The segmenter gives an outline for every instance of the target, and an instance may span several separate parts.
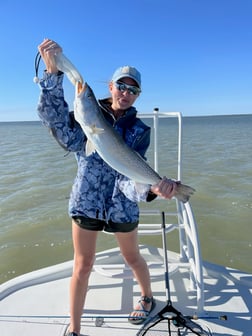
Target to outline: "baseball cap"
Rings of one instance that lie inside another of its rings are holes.
[[[128,66],[121,66],[123,67],[119,67],[114,73],[112,77],[111,81],[116,82],[121,79],[127,77],[128,77],[134,80],[137,84],[140,89],[141,89],[141,75],[139,71],[134,67]]]

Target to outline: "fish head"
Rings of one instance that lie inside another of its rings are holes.
[[[87,127],[91,127],[92,125],[96,125],[97,121],[101,113],[100,108],[93,92],[89,85],[85,82],[84,83],[78,82],[75,85],[75,93],[74,110],[74,114],[76,121],[80,124],[82,128]]]
[[[84,93],[85,90],[87,85],[84,81],[84,83],[80,81],[77,81],[75,84],[75,95],[78,96]]]
[[[85,94],[86,88],[86,83],[83,83],[79,81],[78,80],[75,84],[75,90],[74,109],[74,116],[76,121],[81,125],[82,125],[85,119],[85,108],[84,108],[82,100],[83,100],[83,95]]]

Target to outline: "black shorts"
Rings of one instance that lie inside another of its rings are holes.
[[[81,228],[88,230],[95,231],[103,231],[111,233],[121,232],[125,232],[124,233],[133,231],[138,226],[138,222],[130,223],[117,223],[110,221],[107,223],[106,221],[97,219],[82,217],[84,216],[73,216],[72,218],[75,223]]]

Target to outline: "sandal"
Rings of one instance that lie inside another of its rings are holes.
[[[65,334],[64,332],[64,336],[78,336],[78,334],[74,332],[70,332],[69,328],[70,326],[70,324],[69,324],[66,329]]]
[[[144,314],[139,316],[134,316],[134,315],[129,317],[128,320],[131,323],[137,325],[144,323],[144,321],[148,318],[149,314],[153,311],[156,305],[155,299],[152,297],[142,296],[138,302],[141,309],[135,309],[131,314],[131,315],[135,312],[140,312]],[[148,310],[145,309],[142,303],[142,302],[149,303],[147,304],[151,303],[151,308]]]

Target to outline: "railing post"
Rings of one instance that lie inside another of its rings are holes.
[[[181,180],[182,178],[182,117],[180,113],[178,113],[178,165],[177,176],[178,180]]]
[[[154,117],[153,123],[154,133],[154,168],[158,173],[158,117],[159,107],[158,109],[157,107],[153,109]]]

